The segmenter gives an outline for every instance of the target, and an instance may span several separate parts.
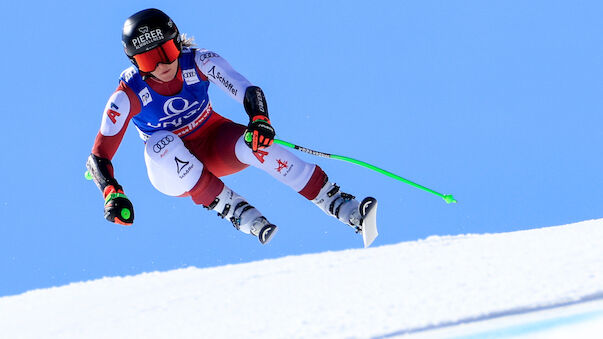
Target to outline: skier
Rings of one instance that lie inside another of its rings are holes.
[[[122,37],[125,53],[134,65],[121,72],[118,87],[109,99],[103,113],[101,126],[86,165],[94,181],[101,191],[105,200],[104,215],[108,221],[130,226],[135,218],[132,204],[115,178],[111,161],[121,142],[128,124],[131,119],[145,143],[144,154],[149,179],[155,188],[166,195],[192,198],[193,202],[217,212],[219,216],[228,220],[239,230],[257,237],[263,245],[272,238],[277,228],[241,196],[225,185],[219,178],[242,170],[250,165],[261,169],[314,203],[326,213],[361,232],[363,213],[376,199],[368,197],[360,204],[352,195],[342,192],[338,186],[330,181],[324,171],[317,165],[303,161],[279,145],[273,145],[275,131],[270,122],[266,100],[263,91],[234,70],[225,59],[212,51],[195,48],[193,41],[180,32],[169,16],[157,9],[146,9],[132,15],[124,23]],[[219,87],[244,106],[249,118],[247,126],[230,121],[214,111],[208,96],[208,87],[210,83]]]

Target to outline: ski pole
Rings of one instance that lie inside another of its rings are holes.
[[[451,194],[442,194],[397,175],[393,173],[359,160],[339,155],[331,154],[313,150],[285,141],[277,139],[274,139],[274,143],[298,150],[312,155],[345,161],[368,168],[377,172],[425,191],[440,197],[448,204],[458,202]]]

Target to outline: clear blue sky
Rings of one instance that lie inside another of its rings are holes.
[[[84,180],[85,162],[99,128],[104,104],[116,87],[118,74],[129,65],[120,43],[122,22],[136,11],[152,6],[162,9],[201,46],[216,51],[266,93],[273,123],[280,138],[315,149],[362,159],[441,192],[454,194],[460,203],[448,206],[439,198],[360,167],[302,154],[303,159],[317,162],[342,188],[358,196],[373,195],[379,199],[380,236],[373,245],[377,246],[447,234],[501,232],[555,225],[603,217],[603,130],[603,31],[600,18],[603,7],[599,1],[316,1],[293,2],[273,1],[182,2],[124,1],[42,3],[25,1],[0,4],[4,41],[1,56],[3,72],[1,112],[6,126],[0,164],[0,296],[90,279],[193,266],[204,267],[308,253],[362,247],[361,238],[286,187],[253,168],[223,179],[281,228],[279,233],[267,247],[187,199],[163,196],[149,184],[143,158],[143,145],[131,125],[114,160],[116,175],[135,207],[136,223],[128,229],[103,220],[103,200],[94,183]],[[243,107],[214,87],[209,91],[216,111],[236,121],[247,123]]]

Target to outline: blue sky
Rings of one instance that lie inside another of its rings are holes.
[[[603,36],[599,18],[603,5],[595,1],[402,1],[208,2],[107,1],[89,4],[73,1],[59,4],[22,2],[0,5],[0,14],[5,30],[1,111],[7,127],[0,170],[0,296],[96,278],[194,266],[207,267],[283,256],[362,247],[361,238],[289,189],[253,167],[223,180],[257,207],[281,229],[270,245],[261,247],[258,241],[235,230],[231,225],[187,199],[167,197],[154,190],[147,177],[143,157],[143,145],[131,125],[114,160],[116,176],[135,206],[136,222],[128,229],[104,221],[102,196],[94,184],[84,179],[85,162],[98,130],[104,105],[116,86],[119,73],[130,65],[121,48],[121,27],[126,17],[143,8],[158,7],[170,15],[181,30],[196,38],[198,45],[218,52],[253,83],[264,88],[278,137],[313,149],[354,157],[384,168],[440,192],[453,194],[460,202],[449,206],[437,197],[352,164],[303,155],[304,159],[318,163],[343,189],[358,196],[372,195],[378,198],[380,234],[376,246],[448,234],[501,232],[563,224],[602,217],[603,159],[602,75]],[[242,106],[214,87],[209,90],[216,112],[241,123],[248,121]]]

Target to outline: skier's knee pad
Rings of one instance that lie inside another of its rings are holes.
[[[161,192],[167,195],[174,196],[179,196],[191,190],[199,180],[201,176],[203,165],[186,147],[181,139],[173,133],[168,131],[159,131],[152,134],[146,143],[145,150],[145,161],[149,178],[154,187]]]

